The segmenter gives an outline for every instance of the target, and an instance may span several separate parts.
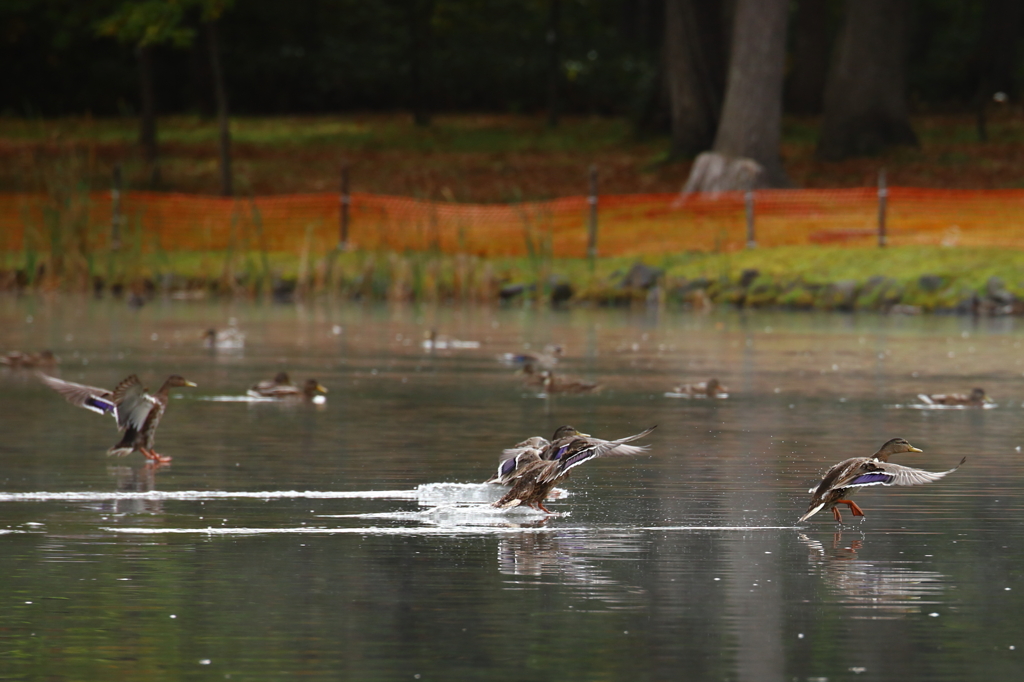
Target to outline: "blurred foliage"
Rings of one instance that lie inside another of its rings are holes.
[[[137,44],[153,44],[160,113],[208,113],[212,110],[210,76],[201,41],[191,40],[200,22],[224,10],[223,0],[91,0],[7,0],[0,4],[0,57],[5,65],[5,94],[0,113],[10,116],[47,116],[89,113],[97,115],[130,114],[137,110],[138,82],[132,48]],[[244,114],[316,113],[403,109],[411,104],[412,14],[407,0],[306,0],[301,3],[250,0],[235,4],[220,20],[226,73],[233,111]],[[546,109],[550,47],[547,41],[550,0],[435,0],[431,23],[431,50],[423,68],[434,111],[536,112]],[[657,86],[664,0],[561,0],[558,65],[564,83],[561,107],[567,113],[629,115],[641,111]],[[917,0],[914,5],[909,61],[909,90],[917,110],[966,109],[977,88],[984,2],[980,0]]]
[[[314,112],[402,108],[408,104],[411,54],[411,13],[405,1],[311,0],[296,4],[249,0],[235,5],[221,20],[225,68],[233,109],[241,113]],[[0,53],[11,68],[2,113],[9,115],[53,115],[90,112],[99,115],[130,113],[137,105],[137,78],[130,44],[118,45],[97,35],[96,27],[125,41],[184,45],[202,18],[192,2],[99,0],[85,4],[71,0],[16,0],[0,4]],[[427,77],[435,110],[528,111],[544,106],[546,90],[548,0],[437,0],[432,19],[432,44]],[[649,82],[656,63],[660,33],[656,0],[636,3],[563,0],[560,40],[566,110],[579,112],[622,113],[644,96],[637,84]],[[161,112],[208,112],[209,75],[199,44],[189,54],[167,47],[157,47],[155,58],[159,105]]]

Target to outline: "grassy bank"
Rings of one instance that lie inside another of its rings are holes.
[[[1024,253],[998,249],[923,247],[864,249],[813,246],[753,250],[730,253],[681,253],[638,261],[632,258],[554,259],[546,257],[481,259],[473,256],[430,253],[346,252],[307,254],[244,252],[123,252],[95,254],[81,261],[72,275],[65,261],[65,277],[54,276],[55,261],[46,254],[9,254],[0,256],[0,286],[9,291],[84,290],[129,294],[139,297],[271,296],[283,301],[324,294],[366,300],[462,301],[588,305],[650,304],[701,307],[710,305],[917,312],[985,312],[1003,314],[1024,313]]]

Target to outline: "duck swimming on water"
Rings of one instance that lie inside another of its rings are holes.
[[[25,353],[18,351],[11,351],[4,355],[0,355],[0,365],[12,368],[24,368],[29,369],[43,367],[52,367],[60,362],[53,352],[47,349],[45,349],[37,353]]]
[[[987,397],[983,388],[976,387],[968,394],[957,393],[945,394],[919,394],[918,398],[927,405],[982,407],[989,403],[993,402],[991,398]]]

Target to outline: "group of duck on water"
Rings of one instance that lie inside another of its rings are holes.
[[[519,368],[525,386],[541,389],[542,393],[548,395],[560,393],[577,394],[599,393],[603,387],[599,384],[560,374],[556,374],[554,368],[563,353],[562,345],[549,344],[539,353],[533,354],[519,353],[521,354],[505,353],[498,356],[499,361]],[[665,395],[672,397],[699,398],[728,398],[728,388],[720,383],[715,377],[707,381],[684,384],[675,387]]]
[[[656,426],[616,440],[602,440],[567,425],[557,429],[549,440],[540,436],[531,437],[504,451],[496,473],[485,482],[510,487],[494,506],[505,510],[523,505],[551,513],[543,503],[558,484],[568,478],[572,469],[597,457],[637,455],[648,450],[650,446],[630,444],[652,433]],[[172,459],[153,450],[156,430],[167,407],[171,388],[197,386],[179,375],[171,375],[156,393],[149,393],[135,374],[129,376],[111,390],[61,380],[42,372],[56,365],[57,360],[49,350],[38,354],[9,353],[0,357],[0,365],[35,369],[42,382],[59,393],[70,403],[97,413],[114,417],[122,437],[107,453],[122,456],[138,451],[154,464],[164,464]],[[872,456],[849,458],[830,467],[819,483],[810,489],[811,500],[806,512],[796,521],[801,524],[820,511],[831,511],[836,522],[842,524],[840,505],[846,505],[853,517],[864,517],[864,511],[849,498],[860,488],[871,486],[909,486],[934,482],[953,472],[967,460],[965,456],[956,467],[945,471],[933,472],[892,463],[888,459],[897,454],[923,452],[902,438],[894,438],[884,443]],[[294,386],[286,372],[279,372],[272,380],[262,381],[249,388],[250,396],[284,400],[299,399],[312,400],[328,390],[311,378],[302,387]],[[520,365],[527,379],[542,374],[545,391],[554,385],[550,368],[536,370],[556,360],[561,347],[549,347],[542,356],[507,354],[498,358],[505,362]],[[925,404],[951,406],[981,406],[990,401],[982,389],[976,388],[969,394],[936,394],[919,396]],[[696,384],[687,384],[673,389],[676,394],[713,398],[727,396],[727,389],[714,379]]]

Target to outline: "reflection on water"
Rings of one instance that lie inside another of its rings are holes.
[[[543,580],[507,579],[504,589],[509,590],[539,589],[542,584],[571,588],[573,594],[618,608],[642,608],[647,601],[641,598],[645,593],[643,586],[626,584],[615,578],[605,566],[609,560],[640,560],[639,554],[643,553],[643,544],[639,538],[622,534],[608,535],[580,532],[565,531],[554,533],[522,533],[501,538],[498,547],[498,571],[505,575],[518,577],[529,576]]]
[[[108,466],[108,473],[116,480],[116,491],[132,493],[148,493],[156,490],[156,479],[158,470],[165,467],[158,465],[146,465],[141,467],[119,466]],[[109,512],[115,514],[134,514],[139,513],[160,514],[164,512],[162,500],[137,496],[117,499],[109,501]]]
[[[638,679],[849,679],[958,680],[1015,675],[1024,649],[1024,594],[1019,407],[1024,399],[1024,337],[1013,320],[760,313],[681,314],[657,310],[546,310],[356,306],[320,301],[305,306],[157,302],[135,311],[109,300],[0,298],[0,349],[53,347],[64,380],[103,386],[134,372],[147,377],[181,373],[201,385],[194,393],[174,397],[159,432],[159,450],[175,458],[171,466],[148,469],[139,458],[108,460],[110,422],[68,407],[25,372],[0,369],[0,573],[0,669],[5,679],[189,679],[199,674],[227,679]],[[503,488],[482,483],[507,445],[567,423],[603,438],[659,424],[644,456],[597,459],[578,468],[549,505],[556,514],[492,508]],[[835,533],[828,518],[794,529],[808,489],[826,467],[898,435],[924,449],[899,463],[932,470],[968,454],[958,474],[928,487],[862,491],[869,514],[859,533]],[[600,394],[560,394],[541,401],[501,356],[559,345],[558,372],[604,386]],[[331,392],[323,405],[267,403],[241,397],[249,386],[279,371],[318,378]],[[979,384],[999,404],[982,409],[909,409],[917,395]],[[664,392],[711,376],[729,387],[729,400],[675,400]],[[245,333],[244,351],[202,348],[202,330],[230,326]],[[424,334],[436,341],[474,340],[468,345],[422,348]]]
[[[867,541],[864,536],[858,535],[843,542],[843,532],[836,532],[829,546],[800,533],[799,538],[809,549],[809,561],[813,574],[819,575],[837,602],[853,610],[850,617],[876,620],[902,617],[908,614],[920,614],[923,606],[940,604],[948,577],[938,572],[911,569],[906,566],[907,562],[866,561],[858,558],[858,553]]]

